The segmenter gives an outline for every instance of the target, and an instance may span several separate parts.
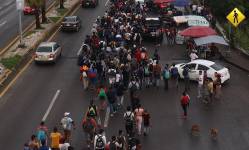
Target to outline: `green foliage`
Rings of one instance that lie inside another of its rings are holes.
[[[26,0],[27,4],[32,7],[36,8],[40,8],[43,4],[44,0]]]
[[[54,23],[55,23],[62,17],[49,17],[50,20]]]
[[[59,8],[58,8],[57,11],[61,17],[62,16],[68,11],[68,9],[64,8],[63,9]]]
[[[19,55],[15,55],[15,56],[7,58],[3,58],[0,62],[7,68],[11,70],[19,63],[20,63],[21,59],[21,56]]]

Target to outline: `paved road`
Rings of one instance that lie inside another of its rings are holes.
[[[1,120],[0,129],[0,149],[16,150],[22,148],[22,144],[26,141],[35,130],[45,113],[56,93],[59,94],[46,120],[46,122],[50,129],[55,125],[59,125],[59,122],[65,111],[71,112],[73,118],[76,122],[77,128],[73,133],[73,144],[77,150],[85,149],[84,138],[80,124],[85,109],[89,103],[89,99],[93,97],[93,93],[83,91],[82,86],[79,81],[79,73],[75,57],[78,50],[85,35],[90,31],[92,23],[97,16],[103,14],[105,1],[101,1],[100,5],[95,9],[80,9],[75,13],[83,20],[83,28],[77,33],[67,33],[59,32],[55,38],[63,47],[63,58],[55,65],[38,65],[32,64],[20,77],[12,88],[0,100],[0,116]],[[211,150],[235,150],[233,149],[245,150],[249,148],[249,133],[248,127],[249,121],[248,117],[249,113],[248,107],[249,103],[248,99],[249,77],[246,73],[221,61],[218,61],[230,68],[232,79],[223,88],[223,99],[215,102],[210,108],[205,108],[196,98],[196,84],[190,84],[193,89],[190,93],[191,99],[191,103],[189,115],[189,119],[185,121],[180,118],[182,112],[179,103],[179,98],[184,86],[180,86],[180,91],[171,87],[169,91],[164,91],[161,87],[159,90],[151,88],[141,91],[142,105],[150,111],[152,115],[152,129],[150,135],[145,138],[141,137],[143,146],[143,150],[166,150],[170,149],[179,150]],[[184,47],[180,46],[168,47],[164,42],[160,49],[161,58],[163,63],[176,61],[180,62],[184,61]],[[120,113],[109,120],[108,127],[106,133],[109,140],[111,135],[116,135],[118,129],[124,128]],[[189,132],[190,126],[195,123],[201,124],[201,137],[191,137]],[[217,143],[209,139],[208,133],[208,129],[212,127],[219,128],[219,135]],[[152,44],[145,43],[150,52],[154,49]],[[126,96],[125,104],[130,103]],[[106,115],[103,112],[102,116]]]
[[[19,17],[18,12],[16,9],[16,0],[0,0],[0,36],[3,37],[3,36],[6,38],[0,38],[0,49],[4,48],[5,46],[19,34]],[[23,13],[22,12],[23,29],[29,25],[34,19],[34,16],[30,15],[23,15]],[[47,2],[47,6],[48,6],[53,2],[52,0],[48,0]]]

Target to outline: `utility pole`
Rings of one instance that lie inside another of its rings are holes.
[[[24,0],[16,0],[16,5],[19,16],[19,27],[20,41],[19,47],[25,47],[25,43],[23,42],[23,38],[22,23],[22,14],[21,14],[24,7]]]

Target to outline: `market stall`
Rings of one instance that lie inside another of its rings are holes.
[[[206,59],[211,57],[215,55],[216,52],[218,52],[218,50],[216,46],[215,45],[215,44],[219,44],[227,46],[229,45],[224,39],[223,37],[215,35],[210,35],[212,36],[199,37],[201,38],[195,38],[194,41],[198,51],[199,56],[202,58]]]

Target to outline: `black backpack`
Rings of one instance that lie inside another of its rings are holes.
[[[125,121],[125,125],[131,127],[132,127],[134,123],[132,118],[131,117],[132,113],[131,112],[129,116],[126,112]]]
[[[97,135],[96,144],[96,149],[104,149],[105,146],[102,135]]]

